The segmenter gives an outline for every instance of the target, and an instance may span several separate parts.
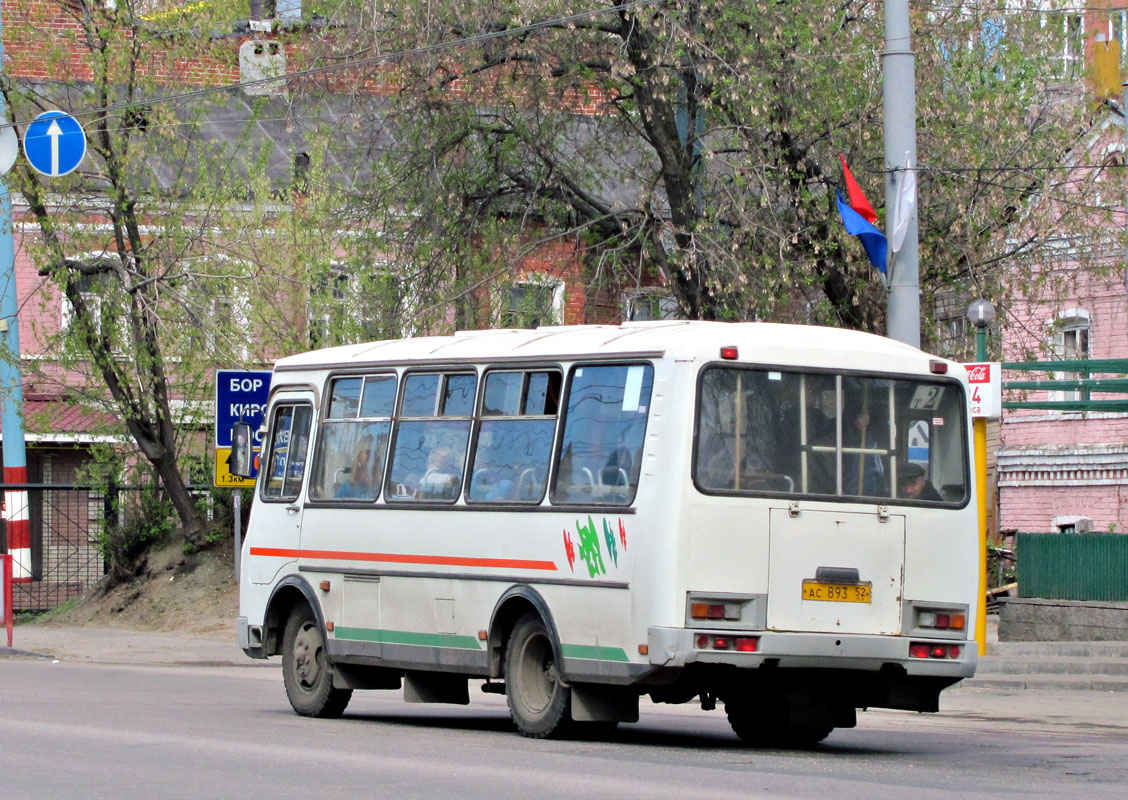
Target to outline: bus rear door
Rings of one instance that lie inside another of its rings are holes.
[[[901,629],[901,607],[905,543],[905,517],[898,515],[842,511],[816,511],[774,508],[770,513],[769,596],[766,627],[773,630],[857,634],[899,634]]]

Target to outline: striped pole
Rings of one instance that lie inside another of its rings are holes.
[[[7,638],[7,647],[11,648],[13,640],[12,581],[12,559],[10,555],[4,553],[0,558],[0,622],[6,630]]]
[[[9,489],[4,491],[3,517],[7,534],[7,549],[12,558],[12,583],[30,583],[33,579],[30,526],[28,514],[28,492],[22,489],[16,490]],[[27,480],[26,466],[14,467],[5,466],[3,472],[5,484],[26,484]],[[8,447],[5,441],[10,437],[5,437],[4,451],[5,463],[8,459]]]

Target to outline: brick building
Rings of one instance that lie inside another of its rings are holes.
[[[1007,316],[1002,328],[1004,361],[1128,358],[1128,294],[1125,283],[1125,223],[1122,174],[1125,163],[1125,118],[1119,76],[1124,74],[1123,54],[1128,53],[1128,15],[1114,3],[1100,2],[1083,9],[1067,9],[1052,20],[1063,23],[1062,78],[1077,89],[1083,76],[1099,101],[1112,97],[1098,110],[1082,149],[1063,162],[1074,185],[1090,184],[1109,207],[1093,209],[1095,225],[1104,227],[1104,238],[1091,252],[1079,253],[1068,240],[1057,242],[1058,261],[1039,265],[1037,288],[1006,298]],[[1128,415],[1119,412],[1010,409],[1004,412],[997,455],[999,529],[1036,532],[1070,529],[1125,532],[1128,520]],[[1080,399],[1079,392],[1009,391],[1003,399],[1035,401]],[[1069,373],[1026,374],[1008,370],[1004,380],[1080,377]]]

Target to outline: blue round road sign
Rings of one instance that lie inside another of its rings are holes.
[[[55,110],[42,113],[29,124],[25,132],[23,141],[25,154],[32,167],[39,172],[50,177],[57,177],[68,174],[77,168],[86,153],[86,138],[82,128],[75,118],[60,111]]]

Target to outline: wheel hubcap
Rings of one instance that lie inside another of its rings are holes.
[[[558,675],[550,644],[545,637],[533,637],[526,642],[522,653],[520,674],[521,682],[521,698],[528,711],[535,715],[543,712],[550,704],[558,683]]]
[[[322,647],[321,636],[313,624],[307,623],[301,626],[295,638],[293,649],[294,663],[294,673],[300,685],[305,689],[310,690],[316,683],[321,671]]]

